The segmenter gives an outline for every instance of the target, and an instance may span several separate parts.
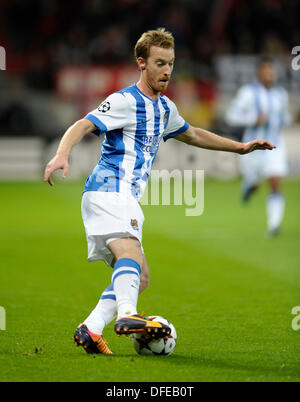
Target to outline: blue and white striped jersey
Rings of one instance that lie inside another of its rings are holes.
[[[129,192],[139,200],[143,195],[162,137],[164,141],[170,138],[175,137],[188,129],[189,125],[179,114],[175,105],[168,97],[161,94],[157,100],[153,100],[141,92],[136,84],[112,94],[96,109],[84,116],[98,127],[95,134],[105,133],[105,138],[103,142],[99,161],[92,173],[87,180],[83,191]]]
[[[240,88],[236,96],[231,103],[226,114],[226,121],[231,125],[245,127],[243,138],[244,143],[256,139],[266,139],[278,147],[281,142],[281,130],[284,125],[290,125],[291,119],[288,110],[288,95],[285,89],[279,86],[273,86],[268,89],[259,82],[257,81]],[[256,121],[261,114],[267,116],[267,123],[262,126],[257,126]]]

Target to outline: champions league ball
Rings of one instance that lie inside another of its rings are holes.
[[[174,350],[176,345],[177,339],[177,335],[176,330],[172,323],[165,318],[158,316],[150,316],[146,318],[149,320],[156,321],[169,326],[171,330],[171,333],[163,338],[158,339],[154,339],[146,335],[142,335],[135,332],[132,336],[132,340],[134,348],[138,354],[143,355],[170,355]]]

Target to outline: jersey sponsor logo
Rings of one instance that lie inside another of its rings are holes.
[[[101,103],[98,108],[98,111],[102,113],[107,113],[105,112],[109,111],[111,106],[109,101],[105,101]]]
[[[143,136],[142,140],[143,142],[142,148],[142,152],[144,152],[155,153],[158,147],[159,143],[159,137],[154,135],[146,135],[148,136]]]
[[[131,226],[132,226],[134,230],[139,230],[138,225],[138,221],[135,219],[131,219]]]

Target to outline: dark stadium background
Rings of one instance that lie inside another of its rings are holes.
[[[295,0],[290,1],[278,0],[200,0],[149,0],[145,1],[133,0],[98,0],[70,1],[2,0],[0,6],[0,45],[6,49],[7,57],[7,72],[0,75],[0,119],[1,135],[18,134],[58,136],[57,127],[50,129],[48,119],[39,118],[35,105],[39,97],[60,96],[57,92],[57,75],[63,66],[83,66],[99,64],[113,65],[133,62],[133,47],[140,34],[145,30],[164,26],[174,34],[176,41],[176,66],[174,77],[179,79],[188,78],[195,81],[198,101],[209,103],[208,110],[199,122],[210,128],[218,118],[214,106],[219,97],[218,78],[215,63],[216,57],[222,55],[270,55],[278,58],[285,63],[290,63],[291,49],[300,43],[300,33],[298,17],[300,13],[300,2]],[[82,94],[77,92],[67,99],[77,103]],[[16,124],[15,116],[22,119],[22,124]],[[300,105],[295,110],[296,117],[299,117]],[[81,117],[80,111],[76,117]]]

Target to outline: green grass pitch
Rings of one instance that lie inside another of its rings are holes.
[[[87,263],[85,235],[80,213],[82,182],[57,181],[54,189],[43,183],[0,183],[1,228],[0,235],[1,266],[0,275],[0,305],[6,309],[6,331],[0,331],[0,381],[124,381],[128,382],[153,381],[300,381],[300,332],[292,329],[292,307],[300,305],[300,225],[300,181],[286,181],[283,186],[287,206],[282,236],[269,240],[265,235],[265,201],[267,186],[263,185],[247,207],[240,203],[240,181],[219,182],[207,179],[205,183],[205,207],[203,215],[198,217],[185,217],[184,206],[143,206],[146,219],[143,234],[143,243],[151,271],[150,287],[139,297],[138,308],[150,315],[162,315],[174,323],[178,333],[178,343],[173,354],[169,357],[136,355],[129,338],[115,336],[112,322],[103,333],[115,356],[89,355],[72,343],[73,331],[95,305],[101,292],[110,282],[111,270],[103,263]]]

